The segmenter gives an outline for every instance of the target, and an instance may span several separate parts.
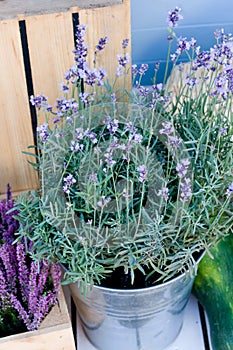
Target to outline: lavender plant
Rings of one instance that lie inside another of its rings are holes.
[[[49,264],[43,259],[39,264],[33,261],[26,252],[24,243],[20,242],[14,243],[16,238],[15,234],[19,227],[18,222],[14,217],[17,213],[15,209],[15,202],[11,198],[11,193],[8,185],[7,196],[6,200],[0,200],[0,337],[16,334],[24,331],[37,329],[44,318],[48,313],[53,305],[57,304],[57,297],[59,289],[61,275],[59,266],[54,264]],[[28,241],[29,251],[32,243]]]
[[[218,32],[216,45],[208,51],[202,52],[193,38],[177,37],[174,29],[182,18],[181,11],[178,7],[168,13],[169,34],[168,38],[169,52],[163,83],[155,82],[159,64],[155,63],[155,77],[150,87],[142,86],[142,80],[149,66],[144,64],[139,67],[133,65],[130,70],[130,58],[127,52],[128,39],[122,42],[122,53],[117,56],[116,79],[111,85],[104,69],[98,66],[98,58],[108,41],[107,37],[101,39],[94,49],[93,67],[89,66],[87,58],[89,48],[85,42],[86,26],[77,26],[76,45],[74,52],[75,65],[66,73],[63,85],[64,97],[58,99],[54,107],[49,106],[45,96],[30,97],[32,104],[45,112],[47,121],[38,127],[37,164],[40,176],[40,191],[18,201],[20,212],[21,237],[33,239],[32,253],[39,259],[43,257],[62,263],[65,268],[67,281],[77,281],[81,284],[94,283],[104,283],[108,276],[120,269],[130,278],[131,284],[135,287],[138,270],[148,280],[151,275],[154,283],[164,281],[192,267],[197,254],[208,249],[232,230],[233,147],[232,140],[232,37],[223,31]],[[123,83],[117,89],[117,79],[132,72],[135,89],[128,91]],[[186,53],[190,62],[188,67],[176,64]],[[174,68],[167,82],[168,69],[171,62]],[[178,47],[171,54],[174,43]]]

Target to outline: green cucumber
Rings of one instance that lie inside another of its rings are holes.
[[[198,270],[193,289],[193,293],[205,310],[209,320],[211,343],[213,350],[233,350],[233,234],[231,234],[219,242],[217,246],[210,251],[213,256],[213,259],[206,253],[199,264]]]

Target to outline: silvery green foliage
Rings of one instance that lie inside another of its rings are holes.
[[[232,123],[232,38],[222,30],[216,34],[217,44],[208,51],[201,52],[195,39],[177,38],[173,28],[182,17],[179,8],[169,12],[169,57],[163,83],[156,84],[156,74],[160,65],[155,63],[155,77],[152,87],[142,86],[143,77],[148,69],[148,65],[132,66],[132,72],[135,88],[129,92],[124,85],[125,77],[130,71],[126,39],[122,45],[122,53],[117,56],[116,81],[110,84],[105,70],[97,64],[100,53],[107,43],[107,37],[101,39],[94,50],[93,68],[88,65],[87,58],[88,48],[85,42],[86,26],[78,26],[75,54],[75,64],[65,75],[65,83],[61,84],[65,95],[57,100],[54,107],[49,106],[44,96],[31,97],[31,102],[46,113],[47,122],[38,127],[37,164],[40,176],[40,191],[19,200],[21,231],[21,236],[30,237],[34,243],[33,255],[39,259],[43,257],[61,262],[66,269],[66,280],[84,283],[97,283],[117,267],[123,267],[126,273],[130,271],[133,284],[135,268],[143,272],[148,268],[160,274],[160,280],[166,280],[192,266],[196,254],[217,243],[221,237],[232,232],[232,200],[233,166]],[[191,60],[185,71],[182,65],[177,68],[176,63],[184,54]],[[168,68],[170,63],[174,65],[170,80],[166,84]],[[171,54],[171,47],[176,43],[176,51]],[[176,74],[175,88],[171,78]]]

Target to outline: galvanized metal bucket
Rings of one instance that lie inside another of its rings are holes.
[[[71,284],[70,289],[80,316],[83,328],[89,340],[97,349],[104,350],[162,350],[175,340],[181,330],[182,326],[185,307],[189,299],[194,279],[190,274],[186,273],[168,282],[155,286],[147,288],[126,290],[119,289],[112,289],[98,286],[94,286],[88,291],[87,296],[83,296],[77,284]]]

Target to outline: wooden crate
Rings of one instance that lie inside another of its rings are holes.
[[[33,0],[20,1],[16,0],[1,0],[0,5],[0,72],[1,76],[0,95],[0,195],[5,193],[6,184],[11,183],[13,192],[20,192],[32,189],[38,186],[37,174],[27,162],[28,158],[22,152],[27,150],[27,146],[34,143],[33,130],[35,133],[36,119],[29,103],[29,96],[32,92],[36,95],[42,93],[49,97],[49,102],[52,106],[56,98],[61,95],[59,83],[64,80],[64,73],[74,64],[72,51],[74,47],[74,34],[73,21],[78,18],[80,23],[88,25],[88,43],[91,49],[96,45],[100,37],[108,35],[111,39],[103,53],[101,63],[109,73],[110,80],[114,80],[117,61],[116,54],[121,52],[121,43],[123,39],[130,38],[130,0],[44,0],[37,3]],[[130,86],[130,76],[127,84]]]
[[[59,298],[59,302],[51,311],[42,323],[38,330],[19,334],[6,337],[0,339],[0,350],[75,350],[75,345],[71,323],[65,299],[62,289]]]

